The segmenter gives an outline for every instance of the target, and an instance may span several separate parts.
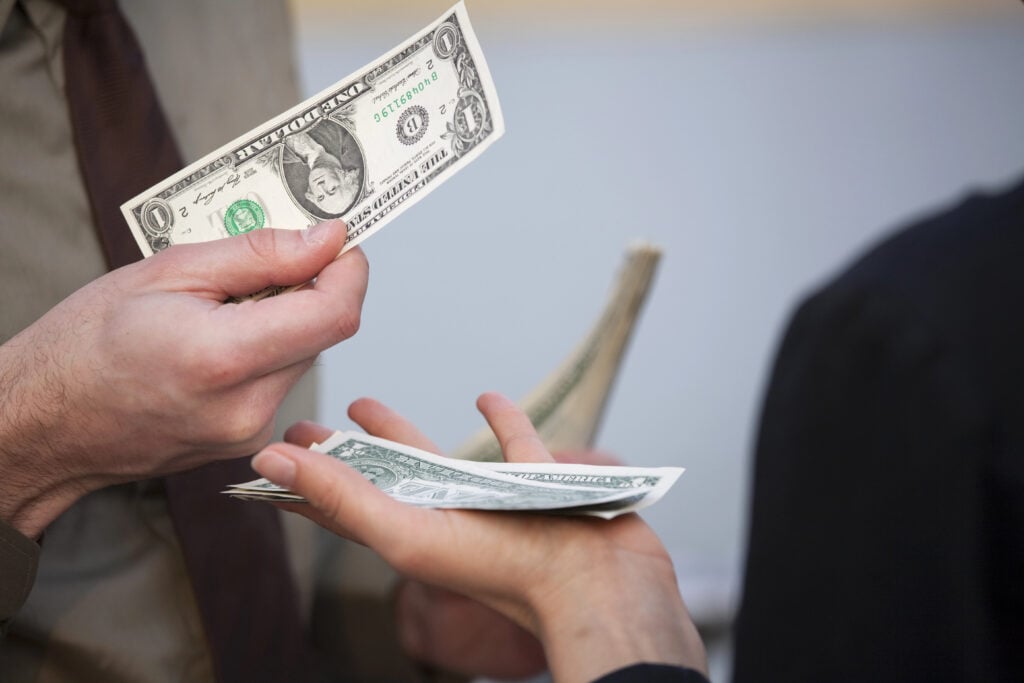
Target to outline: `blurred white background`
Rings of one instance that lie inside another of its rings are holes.
[[[371,264],[371,282],[360,333],[324,356],[321,421],[343,429],[348,402],[364,394],[379,398],[410,417],[444,447],[453,448],[483,423],[473,406],[476,395],[492,388],[518,399],[558,364],[597,317],[628,241],[642,237],[665,248],[662,266],[608,408],[598,445],[637,465],[683,465],[688,471],[667,498],[645,514],[676,557],[686,598],[704,620],[723,620],[735,605],[743,555],[748,476],[759,405],[779,335],[798,299],[886,232],[975,188],[1001,186],[1024,171],[1024,8],[1018,2],[737,2],[721,8],[654,0],[617,7],[608,3],[468,1],[468,6],[500,95],[508,133],[484,156],[365,245]],[[296,31],[304,93],[311,95],[391,48],[448,9],[448,0],[336,3],[296,0]],[[715,680],[726,677],[725,654],[712,659]]]

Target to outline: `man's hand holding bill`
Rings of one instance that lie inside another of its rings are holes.
[[[86,493],[108,485],[186,470],[213,460],[244,456],[259,449],[271,438],[274,415],[281,400],[322,351],[357,332],[368,275],[367,261],[358,248],[335,260],[347,234],[345,224],[335,220],[304,231],[263,230],[220,241],[171,248],[154,257],[114,271],[84,286],[0,348],[0,467],[6,475],[0,485],[0,517],[30,538],[38,536],[55,517]],[[256,302],[224,303],[228,299],[276,285],[296,285],[316,278],[314,286]]]

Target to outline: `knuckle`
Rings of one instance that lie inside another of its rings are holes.
[[[191,440],[201,443],[226,455],[239,456],[249,454],[268,444],[273,435],[276,413],[276,404],[259,398],[248,386],[232,391],[187,391],[190,395],[180,407],[179,414],[185,416]]]
[[[223,354],[219,354],[221,357],[207,368],[206,376],[210,384],[221,387],[232,386],[244,380],[246,375],[247,367],[236,357]]]
[[[278,250],[278,231],[271,229],[269,230],[258,230],[242,234],[249,252],[259,261],[265,263],[272,262]]]
[[[361,308],[354,308],[354,309],[343,311],[334,319],[334,335],[339,341],[353,337],[358,331],[361,325]]]
[[[424,566],[424,554],[418,543],[411,542],[394,545],[386,549],[387,555],[387,561],[397,569],[406,573],[413,572],[418,568]]]
[[[209,390],[236,385],[244,379],[248,369],[238,354],[230,353],[201,340],[195,340],[181,349],[181,361],[183,368],[183,379],[199,389]]]
[[[343,497],[338,487],[327,481],[321,481],[316,483],[316,487],[314,491],[310,492],[307,496],[318,510],[330,518],[340,523],[343,521]]]
[[[507,451],[513,448],[535,451],[540,450],[547,450],[539,436],[535,431],[521,431],[508,435],[502,442],[502,447],[503,451]]]
[[[369,269],[369,261],[361,247],[355,247],[349,251],[346,255],[350,260],[355,262],[357,268],[368,273]]]
[[[273,427],[273,413],[267,415],[265,410],[261,410],[258,406],[243,406],[239,409],[229,410],[221,413],[218,422],[214,427],[217,433],[218,441],[228,444],[238,444],[249,450],[259,447],[269,440]]]

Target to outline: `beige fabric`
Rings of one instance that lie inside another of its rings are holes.
[[[31,19],[17,3],[9,13],[0,44],[0,81],[5,87],[0,103],[0,230],[0,343],[9,339],[79,287],[106,272],[103,256],[91,225],[90,210],[74,156],[67,111],[61,89],[63,77],[59,47],[64,14],[43,3],[29,2],[25,8],[31,12]]]
[[[0,679],[7,681],[130,681],[134,683],[211,680],[210,664],[196,608],[161,491],[154,483],[111,488],[89,495],[47,529],[36,584],[0,646]],[[7,340],[77,288],[105,273],[104,261],[90,221],[89,206],[78,171],[62,89],[61,43],[64,12],[48,0],[0,0],[0,161],[0,343]],[[192,160],[297,102],[287,10],[283,1],[130,0],[121,4],[145,51],[154,80],[186,160]],[[315,543],[310,525],[289,522],[288,533],[305,607],[310,605]],[[311,374],[292,394],[278,425],[315,416],[315,378]]]

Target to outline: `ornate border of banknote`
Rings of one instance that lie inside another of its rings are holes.
[[[504,123],[495,88],[464,5],[460,2],[422,31],[387,54],[298,105],[213,152],[122,205],[121,210],[143,254],[148,256],[174,244],[214,240],[265,227],[301,229],[325,219],[343,218],[349,227],[346,251],[379,230],[484,151],[504,133]]]

